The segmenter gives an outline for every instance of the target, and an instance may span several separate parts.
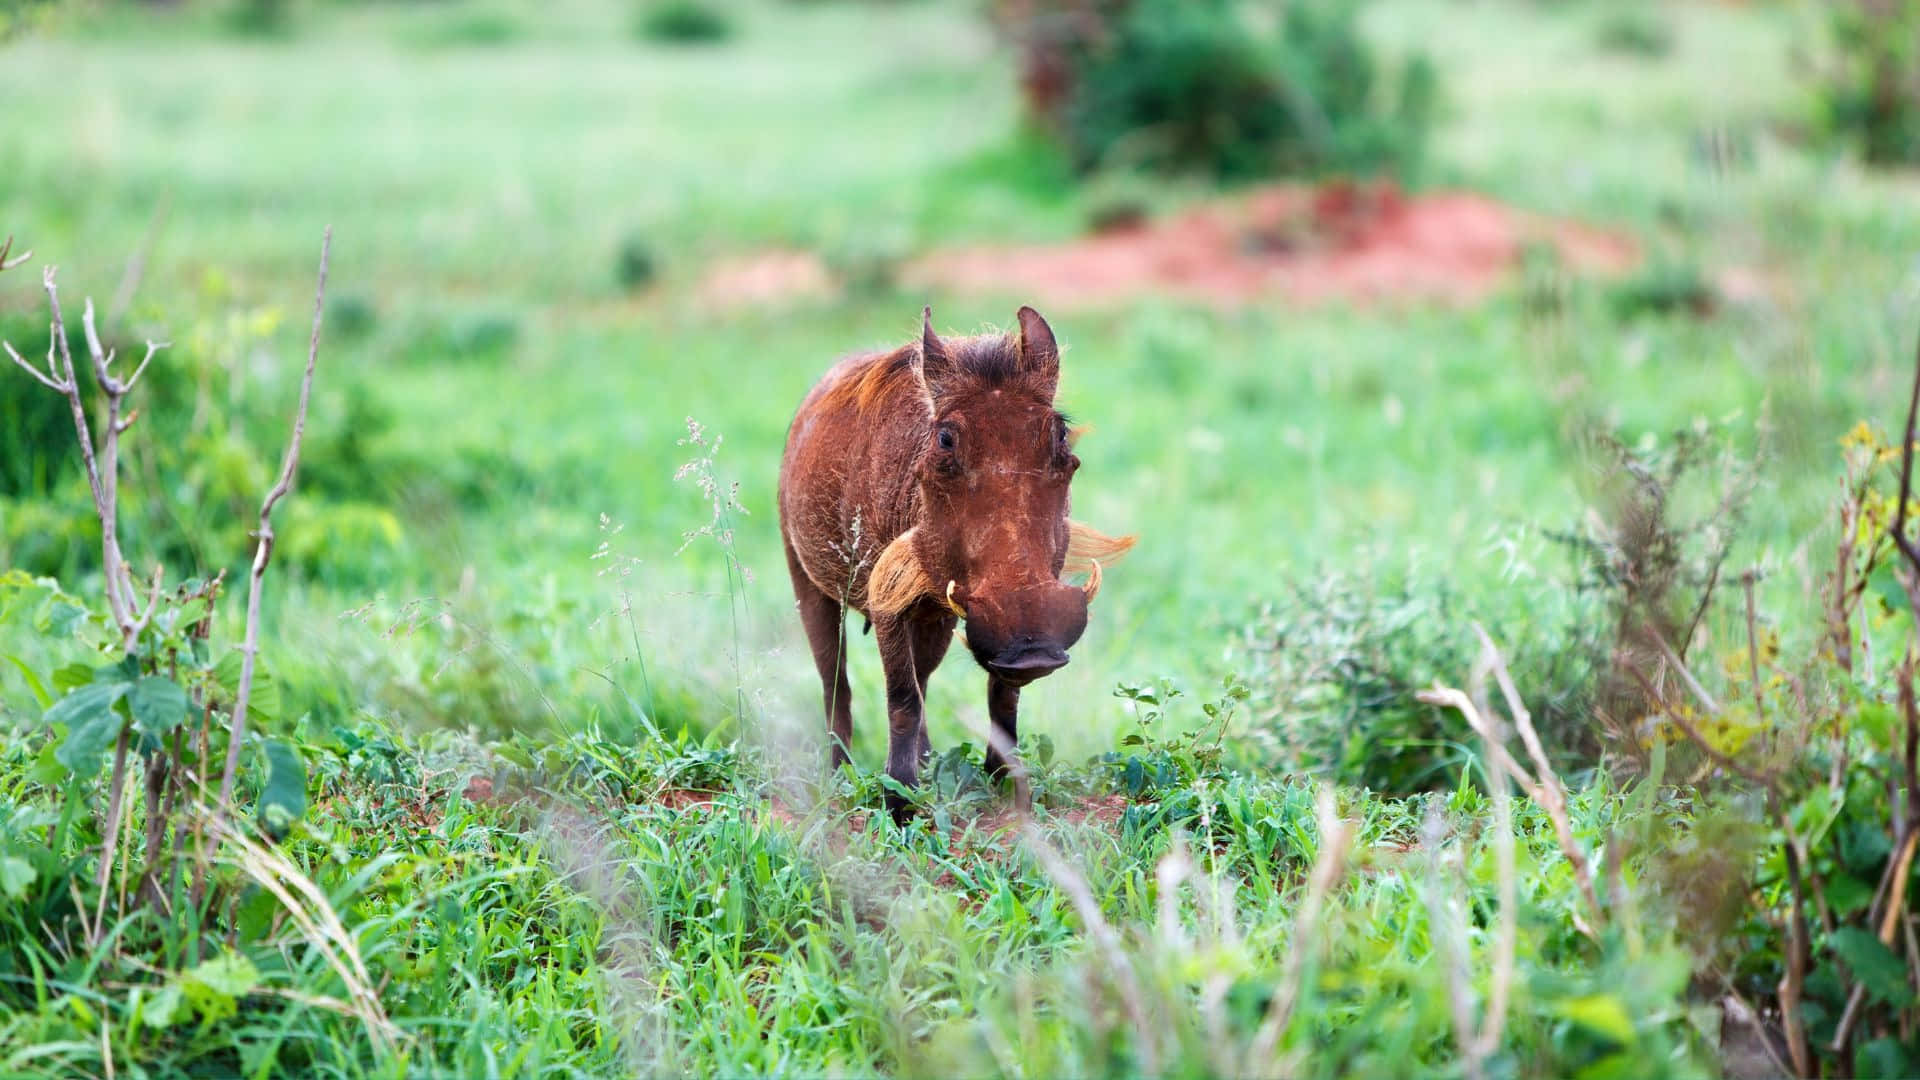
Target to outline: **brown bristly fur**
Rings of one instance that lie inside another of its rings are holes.
[[[888,353],[873,356],[826,390],[817,405],[822,411],[831,411],[850,405],[859,414],[866,415],[872,412],[876,403],[887,399],[891,391],[897,387],[917,379],[912,362],[914,345]]]
[[[922,596],[935,593],[936,589],[913,549],[915,531],[910,529],[896,538],[883,549],[876,561],[868,581],[868,612],[877,614],[898,615]]]
[[[1063,570],[1064,574],[1092,573],[1095,561],[1102,567],[1110,567],[1132,549],[1138,538],[1134,536],[1113,537],[1100,532],[1082,522],[1069,520],[1070,537]]]

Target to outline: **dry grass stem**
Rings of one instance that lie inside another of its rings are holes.
[[[1156,1036],[1158,1028],[1148,1015],[1143,994],[1130,960],[1113,928],[1106,920],[1084,876],[1050,845],[1037,827],[1029,822],[1020,830],[1023,841],[1058,887],[1068,895],[1106,965],[1132,1027],[1141,1073],[1151,1075],[1159,1072],[1159,1053]]]

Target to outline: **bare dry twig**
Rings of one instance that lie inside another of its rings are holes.
[[[215,813],[225,813],[229,808],[241,755],[257,657],[262,581],[271,556],[275,539],[270,516],[275,505],[291,488],[302,444],[318,348],[331,243],[331,226],[324,231],[308,354],[290,441],[277,481],[265,496],[259,513],[256,550],[250,574],[241,668],[230,727],[230,739]]]
[[[1484,646],[1478,665],[1495,674],[1529,754],[1540,771],[1538,779],[1510,754],[1492,723],[1499,717],[1484,715],[1474,698],[1459,690],[1438,685],[1415,695],[1418,701],[1457,710],[1480,737],[1491,762],[1518,784],[1530,799],[1545,809],[1554,826],[1557,840],[1572,869],[1587,906],[1592,923],[1578,928],[1591,937],[1604,917],[1594,884],[1591,861],[1573,836],[1564,787],[1554,771],[1499,652],[1485,631],[1476,624],[1475,629]]]
[[[10,270],[22,265],[31,259],[33,254],[31,250],[24,251],[20,255],[9,258],[14,238],[10,234],[4,242],[0,242],[0,271]]]

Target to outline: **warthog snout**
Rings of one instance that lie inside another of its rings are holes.
[[[1068,664],[1068,649],[1078,641],[1088,622],[1088,602],[1084,589],[1055,582],[999,594],[973,598],[969,603],[965,639],[976,660],[993,675],[1015,685],[1025,685]]]

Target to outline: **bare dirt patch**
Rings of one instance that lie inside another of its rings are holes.
[[[1273,302],[1298,305],[1476,304],[1499,289],[1533,248],[1552,253],[1572,274],[1617,276],[1640,263],[1639,245],[1620,233],[1522,211],[1470,191],[1408,195],[1391,183],[1319,185],[1275,184],[1154,221],[1136,214],[1107,214],[1105,228],[1065,244],[976,246],[931,252],[898,267],[899,284],[929,290],[1017,296],[1043,306],[1081,307],[1148,296],[1171,296],[1227,307]],[[723,260],[708,271],[695,291],[702,306],[726,309],[830,298],[843,289],[821,257],[804,251],[774,250]]]
[[[706,271],[697,290],[697,299],[701,306],[724,309],[743,308],[830,297],[839,290],[822,258],[810,252],[787,250],[770,250],[721,260]]]
[[[1147,295],[1169,295],[1231,306],[1271,300],[1311,307],[1329,303],[1386,304],[1407,302],[1476,303],[1496,291],[1532,247],[1553,252],[1572,273],[1618,275],[1640,260],[1632,240],[1608,231],[1513,209],[1482,195],[1457,191],[1407,195],[1391,184],[1275,185],[1155,222],[1135,222],[1065,245],[980,247],[933,253],[909,265],[903,276],[908,282],[944,289],[1015,294],[1056,306],[1076,306]]]

